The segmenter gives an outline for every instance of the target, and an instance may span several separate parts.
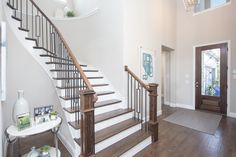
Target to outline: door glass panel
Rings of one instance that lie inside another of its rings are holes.
[[[214,49],[202,51],[202,79],[201,85],[202,85],[201,89],[202,95],[209,96],[215,96],[219,97],[220,95],[220,48],[216,49]]]

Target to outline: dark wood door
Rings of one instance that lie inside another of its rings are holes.
[[[196,76],[195,81],[196,79],[195,86],[196,94],[195,98],[196,102],[195,103],[196,109],[199,109],[208,110],[225,114],[227,114],[227,69],[228,71],[227,62],[228,45],[227,43],[223,43],[221,44],[211,45],[207,46],[199,47],[196,48]]]

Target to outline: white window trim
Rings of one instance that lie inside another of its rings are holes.
[[[206,13],[207,12],[213,11],[219,8],[224,7],[230,5],[231,5],[232,1],[233,0],[230,0],[230,1],[224,4],[210,8],[203,10],[199,12],[193,13],[193,16],[195,16]]]

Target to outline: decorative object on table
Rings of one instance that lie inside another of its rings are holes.
[[[25,114],[19,115],[17,118],[17,124],[18,130],[22,130],[30,127],[31,126],[30,123],[30,117],[29,113],[27,113]]]
[[[52,113],[51,111],[49,115],[51,120],[56,120],[58,116],[58,112],[57,111],[53,111]]]
[[[1,90],[0,99],[1,101],[5,101],[6,99],[6,59],[7,61],[6,55],[7,43],[6,26],[6,22],[1,22],[0,25],[0,32],[1,30],[0,35],[0,73],[1,71],[0,78],[1,76],[0,81],[1,79],[0,90]]]
[[[141,46],[140,49],[140,74],[143,81],[147,83],[151,83],[155,82],[155,74],[154,76],[155,70],[155,58],[154,51],[144,50]]]
[[[29,153],[27,157],[39,157],[40,156],[40,152],[34,147],[32,147],[30,152]]]
[[[40,157],[50,157],[50,154],[51,146],[47,145],[44,146],[40,148],[40,153],[41,153]]]
[[[193,11],[196,6],[199,5],[200,1],[201,0],[183,0],[184,5],[185,9],[187,12],[192,11]]]
[[[18,98],[15,104],[14,105],[12,115],[13,120],[16,125],[18,117],[19,116],[25,114],[30,114],[30,110],[29,105],[25,98],[24,97],[24,91],[22,90],[18,90]]]
[[[34,108],[34,119],[36,123],[37,124],[38,124],[49,121],[50,119],[49,114],[50,116],[50,114],[53,110],[53,106],[51,105],[47,106],[46,106]]]
[[[67,11],[66,14],[67,17],[74,17],[75,15],[74,11],[70,10],[71,11]]]

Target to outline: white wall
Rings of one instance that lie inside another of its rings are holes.
[[[176,98],[177,103],[189,105],[190,107],[194,107],[194,101],[195,97],[193,94],[194,72],[193,66],[194,62],[193,55],[193,46],[198,45],[218,42],[220,41],[231,40],[231,58],[229,59],[231,70],[228,72],[232,74],[232,70],[236,68],[236,62],[234,61],[236,57],[236,35],[236,22],[235,13],[236,1],[232,0],[230,5],[197,15],[193,16],[192,14],[185,11],[183,6],[182,1],[178,1],[177,28],[177,55],[176,59],[177,63],[176,67],[177,67],[176,71],[177,75],[176,82],[176,88],[177,93]],[[236,98],[233,93],[236,93],[236,81],[231,74],[230,79],[230,111],[236,113]]]
[[[87,64],[92,65],[96,67],[102,71],[116,89],[121,93],[123,92],[123,86],[120,85],[123,79],[122,75],[124,70],[123,63],[123,58],[122,54],[123,48],[123,30],[122,25],[123,21],[122,2],[115,0],[102,0],[99,5],[99,9],[97,13],[91,16],[84,18],[80,19],[58,20],[54,20],[54,23],[58,26],[73,52],[77,57],[79,61],[85,62]]]
[[[62,6],[60,2],[59,1],[61,0],[34,0],[35,2],[43,12],[47,15],[49,16],[47,17],[54,17],[55,15],[55,13],[56,9],[61,8],[63,8],[60,6]],[[73,11],[74,9],[73,5],[74,6],[73,0],[67,0],[67,3],[68,7],[72,9]]]
[[[77,13],[77,15],[84,15],[88,13],[89,12],[91,12],[91,10],[95,10],[94,9],[99,7],[99,4],[104,0],[73,0],[74,4],[74,7]]]
[[[158,88],[159,97],[158,98],[158,112],[162,111],[161,110],[161,50],[161,46],[165,45],[175,49],[175,40],[176,32],[175,28],[176,18],[176,2],[171,0],[138,0],[123,0],[124,6],[124,63],[127,64],[138,76],[140,73],[140,59],[139,48],[140,46],[148,50],[155,51],[156,67],[155,75],[156,77],[156,82],[160,85]]]

